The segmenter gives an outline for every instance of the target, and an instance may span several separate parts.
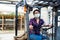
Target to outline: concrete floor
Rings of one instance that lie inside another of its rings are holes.
[[[8,34],[0,34],[0,40],[14,40],[14,34],[10,34],[12,33]]]
[[[15,37],[14,31],[9,31],[11,32],[7,31],[5,31],[1,32],[0,30],[0,40],[14,40],[14,35]],[[19,34],[17,35],[22,35],[24,31],[19,31]]]
[[[2,31],[4,32],[0,31],[0,40],[14,40],[15,32],[13,31]],[[59,40],[60,39],[59,36],[60,38],[60,28],[58,28],[59,30],[57,30],[58,34],[57,32],[57,40]],[[21,36],[24,32],[25,31],[18,31],[18,35]],[[49,40],[52,40],[52,37],[48,37],[51,39]]]

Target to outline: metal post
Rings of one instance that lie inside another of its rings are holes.
[[[55,28],[54,23],[55,19],[53,14],[54,14],[52,11],[52,40],[55,40],[53,39],[54,35],[53,37],[53,30],[54,32],[53,27],[54,26]]]
[[[27,40],[31,40],[29,38],[29,9],[26,13],[26,26],[28,35],[26,36],[28,36]]]
[[[17,36],[17,32],[18,24],[17,25],[18,21],[18,6],[16,4],[16,13],[15,18],[16,16],[15,23],[15,36]]]
[[[57,13],[57,7],[53,7],[54,10],[53,10],[55,13],[55,36],[54,40],[56,40],[56,35],[57,33],[56,34],[57,30],[57,25],[58,27],[57,23],[58,19],[56,18],[58,18]]]

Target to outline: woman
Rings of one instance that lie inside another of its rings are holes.
[[[30,40],[41,40],[46,38],[46,37],[40,34],[40,30],[42,26],[43,24],[44,26],[44,20],[40,18],[41,14],[39,10],[37,9],[33,11],[34,18],[30,19],[29,25],[30,33]]]

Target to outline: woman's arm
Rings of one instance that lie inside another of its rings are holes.
[[[29,24],[29,29],[32,30],[33,28],[33,24],[32,26],[33,20],[34,19],[30,19]]]
[[[45,25],[45,23],[43,19],[42,20],[42,27],[52,27],[52,24]]]
[[[52,26],[52,24],[48,24],[48,25],[43,24],[42,27],[43,28],[51,28]]]

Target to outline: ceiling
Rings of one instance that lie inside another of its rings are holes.
[[[0,0],[0,4],[12,4],[16,5],[17,3],[21,1],[22,0]]]
[[[1,1],[22,1],[20,0],[0,0]]]

